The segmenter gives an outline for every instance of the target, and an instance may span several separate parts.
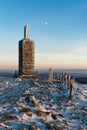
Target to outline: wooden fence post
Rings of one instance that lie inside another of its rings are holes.
[[[53,81],[53,73],[51,68],[49,68],[49,78],[48,80],[51,84]]]
[[[69,89],[70,93],[69,98],[75,97],[74,96],[74,78],[72,76],[70,79],[70,91]]]
[[[67,86],[69,90],[70,88],[70,75],[68,75],[67,78]]]
[[[64,84],[67,85],[67,74],[65,74],[64,80]]]

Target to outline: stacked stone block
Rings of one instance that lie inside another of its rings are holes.
[[[28,36],[28,26],[25,26],[24,29],[24,38],[23,39],[19,41],[19,75],[22,76],[26,77],[29,76],[33,76],[34,74],[34,42],[29,39]]]

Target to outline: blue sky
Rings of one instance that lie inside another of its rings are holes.
[[[87,69],[87,0],[0,0],[0,69],[17,69],[18,65],[18,41],[23,38],[24,34],[23,33],[23,29],[26,24],[28,24],[29,28],[29,38],[35,41],[35,67],[38,68],[47,68],[51,67],[56,68],[78,68]]]

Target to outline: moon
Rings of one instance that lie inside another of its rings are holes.
[[[45,26],[46,25],[49,23],[45,22]]]

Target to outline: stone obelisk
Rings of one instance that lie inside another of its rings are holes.
[[[19,41],[19,76],[24,77],[29,77],[34,75],[34,41],[31,41],[28,37],[28,27],[27,24],[24,28],[24,38],[23,39]]]

